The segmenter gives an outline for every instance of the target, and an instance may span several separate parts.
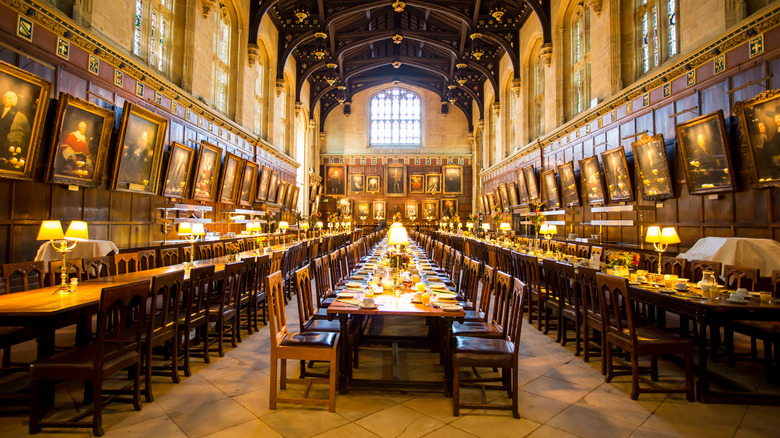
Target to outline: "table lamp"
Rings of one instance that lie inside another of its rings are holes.
[[[546,239],[550,240],[552,237],[552,235],[557,234],[557,227],[556,225],[544,223],[543,225],[542,223],[540,230],[540,234],[544,235]]]
[[[510,224],[506,222],[502,222],[499,227],[502,232],[503,230],[504,234],[508,234],[506,233],[511,230],[511,228]]]
[[[467,224],[467,228],[470,230],[474,228],[474,223],[472,222],[468,222]]]
[[[185,269],[188,270],[194,266],[194,259],[195,249],[194,244],[201,236],[205,236],[205,226],[201,223],[196,223],[184,222],[179,224],[178,235],[185,237],[189,241],[191,246],[189,263],[185,263]]]
[[[63,233],[60,220],[48,220],[42,222],[39,229],[37,240],[48,240],[56,251],[62,254],[61,279],[61,285],[54,293],[67,294],[73,292],[69,285],[68,280],[66,258],[66,254],[72,251],[79,241],[88,241],[88,236],[87,223],[82,221],[72,221],[65,233]],[[73,241],[72,245],[68,246],[67,241]],[[54,240],[60,240],[59,244],[55,244]]]
[[[658,226],[652,226],[647,229],[646,240],[649,243],[653,243],[655,249],[658,253],[658,275],[662,275],[662,255],[666,250],[669,244],[673,244],[680,243],[681,241],[674,227],[666,227],[662,229]]]

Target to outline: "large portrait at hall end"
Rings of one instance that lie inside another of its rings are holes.
[[[346,165],[340,164],[330,164],[325,166],[325,194],[333,196],[342,196],[346,195]],[[280,204],[283,201],[279,201]]]
[[[44,122],[51,87],[50,83],[24,70],[15,67],[4,62],[0,62],[0,92],[3,107],[0,116],[0,177],[27,180],[32,180],[35,166],[35,159]]]
[[[406,196],[406,166],[403,164],[388,164],[386,167],[386,183],[385,192],[387,196]]]
[[[780,90],[768,90],[748,100],[737,102],[734,106],[734,111],[738,118],[743,148],[747,153],[751,176],[750,182],[753,187],[775,187],[780,186]]]
[[[714,193],[734,190],[734,179],[723,112],[720,110],[676,125],[676,132],[690,194],[701,194]]]
[[[101,186],[111,135],[115,120],[114,112],[62,92],[59,99],[55,128],[46,169],[46,181],[50,182],[87,187],[97,187]]]
[[[674,186],[667,157],[663,134],[659,134],[651,137],[644,135],[637,141],[632,144],[634,158],[637,175],[642,191],[642,198],[646,200],[651,200],[656,201],[674,197]]]
[[[443,168],[443,189],[442,193],[446,195],[451,194],[462,194],[463,190],[462,184],[463,174],[463,167],[456,165],[445,165]]]
[[[112,189],[116,190],[150,194],[156,194],[160,179],[160,173],[168,120],[146,109],[126,101],[123,110],[118,139],[119,146],[116,154],[115,167],[112,184]]]

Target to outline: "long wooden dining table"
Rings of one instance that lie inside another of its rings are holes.
[[[418,318],[429,318],[433,321],[437,321],[446,341],[441,345],[444,362],[444,381],[442,390],[446,396],[452,396],[452,367],[450,350],[451,327],[454,320],[462,320],[465,316],[465,310],[446,311],[436,306],[412,302],[412,293],[407,292],[397,297],[389,293],[375,295],[376,308],[372,309],[364,308],[357,304],[337,300],[328,306],[327,313],[330,319],[338,318],[340,322],[341,339],[347,339],[349,322],[350,317],[358,316],[376,318],[399,316]],[[393,389],[406,389],[441,386],[442,382],[404,381],[397,379],[388,380],[352,379],[348,349],[342,347],[340,352],[339,371],[339,394],[347,394],[351,386],[372,389],[388,388]],[[348,284],[358,278],[363,283],[367,282],[365,266],[379,261],[379,255],[374,255],[357,267]],[[420,269],[432,273],[436,265],[431,263],[419,248],[414,247],[414,253],[421,262]],[[398,353],[396,341],[393,345],[394,366],[398,366],[395,359]],[[442,281],[446,275],[441,272],[434,272]],[[379,247],[384,244],[380,242]]]

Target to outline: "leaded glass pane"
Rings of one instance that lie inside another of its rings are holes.
[[[419,96],[409,91],[398,88],[394,88],[377,93],[370,102],[371,113],[370,138],[371,144],[382,145],[420,145],[420,135],[421,103]]]
[[[133,54],[140,56],[141,48],[141,32],[142,24],[143,8],[143,4],[142,0],[136,0],[135,9],[134,39],[133,42]]]

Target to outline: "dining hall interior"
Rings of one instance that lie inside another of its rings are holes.
[[[780,2],[761,0],[0,0],[0,366],[0,436],[333,437],[755,437],[777,436],[780,416],[780,78]]]

